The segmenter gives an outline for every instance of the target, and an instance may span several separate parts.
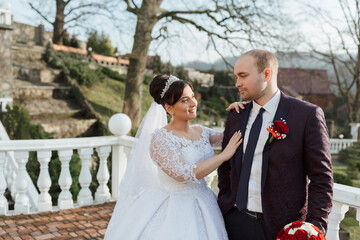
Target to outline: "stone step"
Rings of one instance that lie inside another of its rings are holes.
[[[41,61],[42,57],[46,50],[46,48],[41,46],[34,46],[30,47],[22,44],[17,44],[13,43],[11,47],[12,55],[12,60],[13,64],[21,66],[26,66],[29,68],[38,68],[44,66],[44,63]]]
[[[72,89],[70,86],[62,85],[58,83],[36,83],[15,79],[14,81],[13,94],[13,98],[22,101],[28,99],[41,99],[58,98],[56,99],[68,98],[72,96]]]
[[[46,66],[34,67],[29,67],[25,65],[27,64],[21,65],[17,65],[13,64],[12,68],[13,74],[13,79],[25,80],[26,81],[44,83],[51,83],[55,82],[56,78],[60,74],[61,70],[59,69],[55,69],[47,68]]]
[[[51,133],[52,133],[54,138],[71,138],[80,136],[85,134],[89,129],[97,120],[95,119],[85,119],[81,120],[72,118],[67,118],[69,119],[49,119],[45,120],[45,119],[32,120],[31,123],[34,124],[39,124],[43,127],[46,132]]]
[[[72,116],[77,113],[83,110],[81,106],[76,104],[75,99],[57,99],[52,98],[48,99],[30,99],[21,101],[15,100],[14,102],[22,105],[27,110],[29,114],[35,118],[39,118],[39,116],[44,115],[44,118],[49,118],[46,116],[57,115],[63,115]]]

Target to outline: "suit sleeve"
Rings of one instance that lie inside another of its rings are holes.
[[[327,219],[332,207],[333,185],[333,176],[331,162],[330,145],[330,141],[326,124],[324,114],[321,108],[317,107],[312,112],[306,123],[304,142],[304,164],[310,181],[308,191],[308,212],[306,221],[316,225],[325,235],[327,228]]]
[[[218,169],[218,180],[219,196],[223,195],[223,194],[229,190],[230,190],[230,172],[231,168],[230,163],[229,161],[225,161]],[[225,127],[222,144],[222,151],[224,150],[228,143],[230,139],[229,126],[230,117],[231,111],[228,116],[228,118],[226,122]]]

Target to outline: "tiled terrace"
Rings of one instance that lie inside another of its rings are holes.
[[[33,239],[37,240],[50,239],[54,239],[58,240],[63,239],[103,239],[104,235],[114,207],[116,202],[109,202],[104,204],[58,211],[33,214],[8,216],[0,216],[0,239],[7,239],[24,240]]]

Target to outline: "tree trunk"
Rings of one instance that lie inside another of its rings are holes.
[[[159,9],[162,0],[143,0],[142,5],[138,12],[136,14],[138,18],[135,32],[133,48],[130,57],[130,64],[125,82],[126,82],[123,112],[129,116],[132,121],[133,126],[139,126],[140,122],[143,84],[144,75],[146,68],[148,50],[152,39],[151,34],[153,28],[157,21],[156,15]]]
[[[65,20],[65,15],[64,10],[66,6],[66,3],[62,0],[56,0],[56,16],[55,20],[53,24],[53,43],[62,45],[63,43],[63,39]]]

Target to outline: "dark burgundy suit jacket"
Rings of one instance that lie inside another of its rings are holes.
[[[281,140],[274,139],[271,144],[267,141],[263,151],[262,174],[261,178],[262,188],[262,207],[266,228],[271,239],[275,239],[278,233],[286,224],[298,220],[309,222],[317,226],[325,235],[327,227],[327,219],[332,207],[333,181],[329,137],[322,109],[317,106],[285,95],[281,92],[281,98],[273,121],[284,119],[289,127],[289,132],[286,138]],[[223,214],[227,213],[234,205],[237,191],[243,151],[242,143],[233,157],[218,168],[218,184],[219,190],[218,203]],[[250,102],[239,114],[234,110],[229,113],[224,132],[223,150],[234,132],[240,129],[244,137],[247,122],[252,105]]]

